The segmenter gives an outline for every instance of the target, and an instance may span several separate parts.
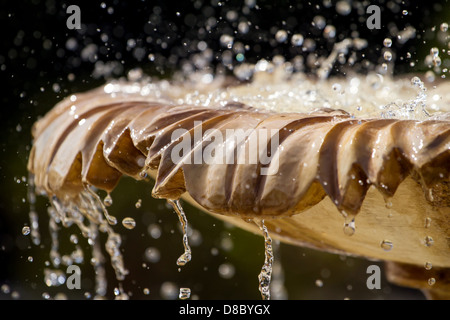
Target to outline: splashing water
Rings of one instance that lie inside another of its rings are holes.
[[[177,260],[177,265],[179,266],[183,266],[190,261],[191,261],[191,249],[189,245],[188,238],[188,233],[187,231],[188,225],[186,216],[183,210],[179,200],[167,200],[167,201],[173,208],[177,214],[182,227],[183,235],[183,240],[184,252]]]
[[[74,239],[73,234],[70,238],[70,242],[75,245],[75,250],[69,255],[61,255],[59,251],[59,225],[66,227],[77,225],[80,230],[83,237],[87,239],[91,249],[91,253],[92,257],[90,262],[94,269],[95,273],[95,285],[96,299],[101,299],[106,295],[107,287],[106,273],[104,265],[105,258],[102,252],[99,236],[100,232],[107,234],[107,239],[105,244],[105,248],[110,257],[111,263],[118,281],[123,281],[128,272],[124,265],[123,256],[120,250],[120,246],[122,242],[120,235],[113,231],[110,225],[113,220],[109,215],[103,203],[95,192],[88,186],[79,194],[78,198],[71,201],[63,201],[54,196],[49,198],[51,206],[47,209],[49,216],[49,227],[51,238],[50,261],[52,265],[55,269],[47,269],[47,285],[51,286],[61,284],[52,280],[58,273],[57,269],[62,265],[68,266],[74,264],[81,264],[84,260],[84,255],[82,250],[78,245],[78,240]],[[118,293],[115,299],[125,299],[127,296],[119,284]]]
[[[292,34],[284,29],[275,30],[272,37],[277,45],[290,44],[303,53],[310,53],[305,57],[298,55],[288,62],[280,55],[260,60],[254,63],[247,62],[245,55],[250,49],[236,36],[223,34],[218,41],[224,52],[216,52],[222,63],[240,83],[236,85],[225,86],[228,80],[223,71],[215,73],[209,64],[214,54],[205,41],[199,41],[197,45],[198,53],[183,66],[181,72],[176,72],[172,82],[145,77],[143,71],[138,68],[130,71],[128,79],[112,80],[104,85],[104,91],[112,96],[132,96],[137,95],[151,99],[174,101],[178,104],[190,104],[208,106],[223,104],[229,101],[241,102],[257,109],[284,112],[310,112],[318,107],[341,109],[348,112],[356,118],[372,118],[425,120],[442,116],[444,112],[449,111],[450,99],[448,92],[435,90],[432,83],[438,74],[445,78],[445,69],[440,70],[445,61],[438,48],[433,47],[425,61],[432,69],[425,78],[433,80],[428,89],[420,76],[393,77],[393,66],[396,56],[393,47],[415,37],[416,31],[411,27],[390,35],[381,43],[384,47],[380,53],[381,63],[365,74],[359,74],[350,68],[356,66],[355,53],[368,47],[368,41],[358,37],[346,38],[336,34],[336,28],[320,16],[315,16],[312,22],[314,29],[323,30],[323,38],[332,41],[332,51],[324,57],[313,54],[318,42],[298,32]],[[75,202],[67,202],[49,195],[51,206],[48,210],[51,239],[50,260],[54,268],[84,261],[82,252],[78,247],[69,255],[62,256],[59,252],[59,226],[77,225],[91,247],[92,253],[91,263],[95,270],[96,296],[103,297],[106,293],[106,274],[99,234],[104,232],[107,236],[105,247],[110,257],[118,281],[122,281],[128,273],[120,249],[122,238],[111,228],[118,223],[116,217],[109,215],[107,208],[113,204],[109,193],[102,201],[94,190],[87,186]],[[263,233],[265,244],[265,260],[259,276],[259,289],[263,299],[270,299],[270,286],[274,256],[272,242],[263,220],[255,222]],[[191,260],[192,253],[188,241],[188,225],[186,216],[178,200],[166,200],[176,212],[182,227],[184,252],[177,260],[177,266],[183,266]],[[30,206],[30,226],[24,226],[23,233],[30,236],[35,245],[41,244],[38,219],[34,206],[36,194],[29,190],[28,195]],[[338,1],[335,10],[340,16],[348,16],[353,8],[348,1]],[[344,233],[350,236],[355,233],[355,217],[345,217]],[[235,17],[234,21],[238,21],[236,34],[249,34],[250,24]],[[350,67],[343,77],[330,77],[336,66],[346,64]],[[128,298],[120,283],[114,292],[117,299]],[[56,271],[46,268],[46,281],[53,285]],[[122,222],[126,229],[132,229],[136,226],[133,218],[125,218]],[[190,298],[190,288],[180,288],[179,299]],[[386,251],[392,250],[392,243],[385,241],[380,245]],[[83,48],[83,56],[91,56],[92,46]],[[433,239],[428,236],[422,242],[427,246],[433,246]],[[440,32],[448,32],[448,23],[441,23]],[[254,1],[246,1],[246,9],[250,10],[255,6]],[[155,54],[149,53],[148,60],[158,62]],[[129,39],[127,46],[132,50],[135,44]],[[33,176],[28,180],[31,191],[33,187]],[[96,64],[96,71],[101,73],[99,60]],[[141,208],[141,200],[137,200],[135,207]],[[147,173],[143,170],[140,177],[147,178]],[[403,15],[409,15],[405,9]],[[305,69],[312,70],[306,74]],[[210,22],[207,27],[213,27]]]

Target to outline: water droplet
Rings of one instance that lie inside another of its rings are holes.
[[[136,224],[136,223],[134,219],[130,217],[127,217],[122,220],[122,224],[125,228],[130,229],[130,230],[135,228]]]
[[[430,50],[430,54],[435,57],[439,55],[439,49],[436,47],[432,47]]]
[[[3,284],[0,288],[0,289],[2,292],[2,293],[6,294],[10,293],[10,288],[7,284]]]
[[[153,238],[156,239],[160,238],[160,237],[162,233],[161,227],[157,224],[150,224],[147,229],[148,234]]]
[[[301,46],[303,43],[304,39],[303,35],[299,34],[294,34],[291,39],[291,44],[294,46]]]
[[[191,289],[189,288],[180,288],[179,293],[179,299],[180,299],[184,300],[190,298],[191,294]]]
[[[432,219],[428,217],[425,219],[425,223],[424,226],[425,228],[429,228],[431,224]]]
[[[402,13],[404,16],[408,15],[408,11],[407,10],[403,10]]]
[[[78,244],[78,239],[77,235],[73,234],[70,236],[70,242],[74,244]]]
[[[445,22],[440,25],[440,30],[443,32],[447,32],[448,30],[448,23],[445,23]]]
[[[156,263],[160,261],[160,256],[161,256],[160,252],[157,248],[153,247],[150,247],[145,250],[145,257],[147,261],[154,263]]]
[[[249,30],[249,26],[248,22],[244,21],[242,21],[238,24],[238,28],[239,32],[243,34],[247,34]]]
[[[439,67],[441,65],[442,61],[440,57],[438,56],[437,56],[433,58],[433,64],[435,67]]]
[[[423,86],[423,82],[421,81],[419,77],[415,76],[412,78],[411,79],[411,83],[413,86],[417,86],[421,87]]]
[[[319,279],[318,278],[315,282],[315,284],[316,286],[321,288],[322,286],[323,288],[323,281]]]
[[[28,256],[27,260],[29,261],[27,262],[33,262],[33,257],[32,256]]]
[[[148,288],[144,288],[143,291],[143,292],[145,295],[149,295],[150,294],[150,290]]]
[[[323,34],[325,38],[330,39],[335,38],[336,34],[336,28],[332,25],[327,25],[324,30]]]
[[[341,15],[348,15],[351,11],[351,4],[347,1],[343,0],[336,2],[336,11]]]
[[[424,267],[426,270],[431,270],[432,268],[432,263],[428,262],[425,262]]]
[[[234,39],[232,36],[225,34],[223,34],[220,38],[220,43],[222,46],[227,48],[230,49],[233,47]]]
[[[393,243],[389,240],[383,240],[380,245],[383,250],[386,251],[391,251],[393,247]]]
[[[235,267],[230,263],[224,263],[219,266],[218,271],[220,276],[225,279],[230,279],[234,276],[235,272]]]
[[[286,41],[288,36],[287,32],[286,31],[281,29],[282,30],[278,30],[275,35],[275,40],[276,38],[277,42],[282,43]]]
[[[384,46],[389,48],[390,46],[391,48],[392,43],[392,39],[388,38],[385,38],[383,42]]]
[[[432,286],[436,283],[436,279],[432,277],[428,279],[428,283],[431,287]]]
[[[426,236],[424,240],[424,242],[425,246],[429,247],[433,245],[434,243],[434,241],[432,237],[430,236]]]
[[[140,208],[142,204],[142,199],[138,199],[139,200],[135,203],[135,207],[137,208]]]
[[[179,291],[176,285],[172,282],[165,282],[161,285],[160,292],[160,293],[163,299],[172,300],[176,299],[176,298],[179,293]]]
[[[385,203],[385,207],[388,209],[391,209],[393,205],[391,201],[389,200],[388,199]]]
[[[326,21],[324,17],[319,15],[317,17],[316,15],[313,19],[312,25],[316,27],[316,28],[321,30],[325,28],[326,24]]]
[[[112,205],[113,203],[113,201],[111,195],[108,193],[106,197],[104,198],[103,203],[106,207],[108,207]]]
[[[390,51],[385,51],[383,56],[386,61],[391,61],[392,59],[392,52]]]
[[[31,231],[30,227],[28,226],[24,226],[22,229],[22,234],[25,235],[29,235]]]
[[[344,224],[343,230],[345,235],[350,236],[352,236],[355,232],[355,227],[356,229],[355,223],[355,219],[353,218],[351,219],[346,219],[345,223]]]

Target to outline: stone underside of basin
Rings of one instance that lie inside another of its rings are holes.
[[[428,261],[437,267],[450,267],[450,208],[446,207],[439,208],[433,207],[425,200],[423,191],[419,184],[408,177],[399,187],[395,195],[388,200],[392,203],[386,206],[386,202],[381,193],[374,188],[370,188],[363,203],[361,210],[356,216],[355,221],[356,230],[352,236],[346,235],[343,230],[345,220],[336,207],[328,197],[309,209],[294,216],[264,220],[273,237],[289,243],[340,254],[361,256],[371,259],[394,261],[422,266]],[[214,214],[219,218],[256,233],[260,233],[259,229],[254,223],[248,222],[240,218]],[[384,240],[392,243],[392,249],[387,251],[380,246]],[[426,237],[431,237],[433,241],[432,245],[427,245]],[[188,202],[193,203],[193,200],[186,196]]]

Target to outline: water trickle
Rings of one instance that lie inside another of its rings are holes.
[[[188,242],[188,236],[187,231],[188,225],[186,216],[183,210],[179,200],[168,200],[166,201],[170,204],[177,214],[182,227],[183,235],[183,239],[184,253],[178,258],[177,263],[178,266],[183,266],[191,260],[191,249]]]
[[[259,221],[255,220],[255,222],[259,227],[263,233],[265,244],[265,259],[260,273],[258,277],[259,283],[259,288],[263,300],[270,300],[271,295],[270,290],[270,286],[272,273],[273,263],[274,258],[273,253],[272,240],[264,223],[264,220]]]
[[[97,194],[89,187],[91,186],[85,186],[85,188],[94,198],[100,205],[105,217],[110,225],[116,225],[117,223],[117,218],[113,216],[109,215],[108,210],[107,212],[106,206],[111,206],[112,204],[112,199],[109,193],[107,195],[102,202]]]

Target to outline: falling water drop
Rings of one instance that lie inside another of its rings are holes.
[[[392,43],[392,39],[388,38],[385,38],[383,42],[384,46],[389,48],[390,46],[391,48]]]
[[[392,52],[390,51],[385,51],[383,56],[386,61],[391,61],[392,59]]]
[[[304,39],[303,35],[299,34],[294,34],[291,39],[291,44],[294,46],[301,46],[303,43]]]
[[[111,195],[108,193],[106,197],[104,198],[103,203],[106,207],[110,207],[113,203],[113,201]]]
[[[439,49],[436,47],[432,47],[430,50],[430,55],[434,56],[432,57],[437,57],[439,54]]]
[[[443,32],[447,32],[448,30],[448,23],[445,23],[445,22],[440,25],[440,30]]]
[[[278,30],[275,35],[275,40],[276,38],[277,42],[282,43],[286,41],[288,36],[287,32],[286,31],[281,29],[282,30]]]
[[[190,298],[191,294],[191,289],[189,288],[180,288],[179,293],[179,299],[183,300],[188,299]]]
[[[424,226],[425,228],[429,228],[431,224],[432,219],[428,217],[425,219],[425,223]]]
[[[130,217],[127,217],[122,220],[122,225],[126,228],[130,230],[135,228],[136,224],[135,220],[134,219]]]
[[[428,283],[431,287],[432,286],[436,283],[436,279],[432,277],[428,279]]]
[[[28,226],[24,226],[22,229],[22,234],[25,235],[29,235],[31,231],[30,227]]]
[[[424,267],[426,270],[431,270],[432,268],[432,263],[428,262],[425,262]]]
[[[139,200],[135,203],[135,207],[138,209],[141,207],[142,203],[142,199],[137,199]]]

